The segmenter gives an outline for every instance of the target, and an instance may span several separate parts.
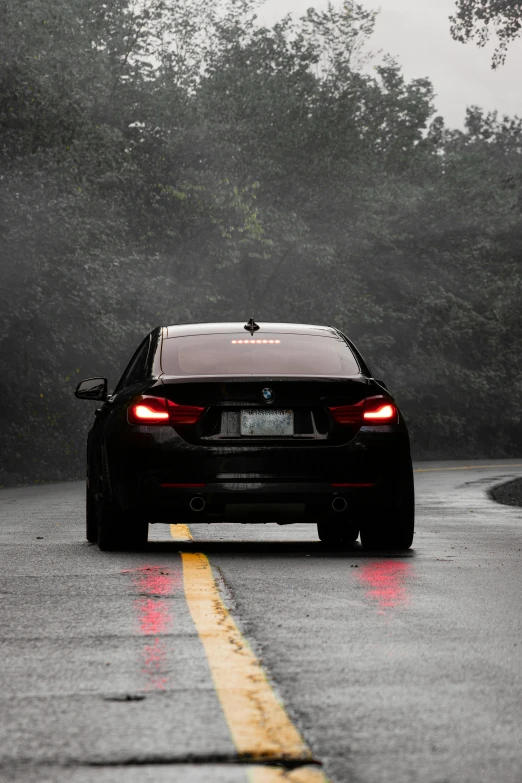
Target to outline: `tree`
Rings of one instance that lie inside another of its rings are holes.
[[[520,334],[522,203],[522,123],[470,109],[464,131],[450,131],[434,113],[432,84],[426,79],[406,80],[398,63],[387,57],[366,68],[375,16],[353,1],[263,28],[255,22],[255,0],[115,0],[102,4],[87,0],[0,0],[0,138],[0,429],[0,482],[73,478],[81,474],[89,410],[76,404],[71,392],[79,376],[107,375],[112,385],[142,335],[159,323],[246,319],[333,323],[359,342],[375,371],[387,377],[411,424],[416,455],[477,456],[515,453],[522,443],[522,396],[515,372]]]
[[[505,61],[509,43],[520,36],[522,28],[522,0],[457,0],[457,12],[451,19],[452,24],[451,31],[454,39],[463,43],[473,40],[477,42],[479,46],[484,46],[490,39],[493,30],[498,40],[498,44],[493,56],[492,65],[495,69]]]

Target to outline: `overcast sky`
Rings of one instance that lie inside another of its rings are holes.
[[[488,110],[498,109],[500,113],[522,116],[522,40],[517,40],[510,48],[506,65],[492,72],[490,51],[479,49],[472,43],[464,45],[454,42],[450,35],[448,18],[454,10],[454,0],[382,0],[375,2],[362,0],[362,4],[374,9],[381,9],[372,46],[373,50],[382,50],[398,58],[407,78],[429,77],[435,87],[437,112],[444,116],[447,126],[462,126],[466,106],[476,104]],[[257,15],[264,24],[272,24],[279,18],[289,12],[300,16],[309,7],[321,8],[327,5],[326,0],[268,0]]]

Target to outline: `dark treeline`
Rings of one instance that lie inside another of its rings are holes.
[[[85,433],[92,411],[71,396],[78,378],[106,374],[113,385],[139,339],[158,323],[244,319],[324,322],[343,328],[362,349],[376,375],[385,377],[409,420],[416,457],[496,457],[520,452],[522,441],[522,386],[518,361],[521,342],[522,122],[468,109],[464,131],[448,130],[435,114],[433,88],[427,79],[406,81],[398,64],[384,58],[374,67],[364,55],[371,43],[374,14],[353,3],[265,29],[254,22],[252,1],[109,0],[0,0],[0,379],[1,395],[0,484],[82,476]]]

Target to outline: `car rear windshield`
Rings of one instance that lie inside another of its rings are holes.
[[[360,371],[355,357],[347,343],[341,337],[286,333],[282,334],[263,333],[255,335],[215,334],[177,337],[164,339],[161,360],[163,374],[175,376],[239,375],[286,376],[332,376],[343,377],[357,375]]]

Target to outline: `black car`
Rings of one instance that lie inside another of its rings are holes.
[[[414,487],[407,425],[383,381],[376,380],[353,343],[337,329],[325,326],[277,323],[256,324],[252,318],[248,323],[206,323],[157,327],[140,344],[114,391],[109,395],[106,378],[84,379],[74,392],[78,398],[103,401],[88,436],[87,471],[87,539],[105,550],[145,546],[149,523],[316,522],[321,542],[355,542],[360,532],[364,548],[410,548],[414,530]]]

